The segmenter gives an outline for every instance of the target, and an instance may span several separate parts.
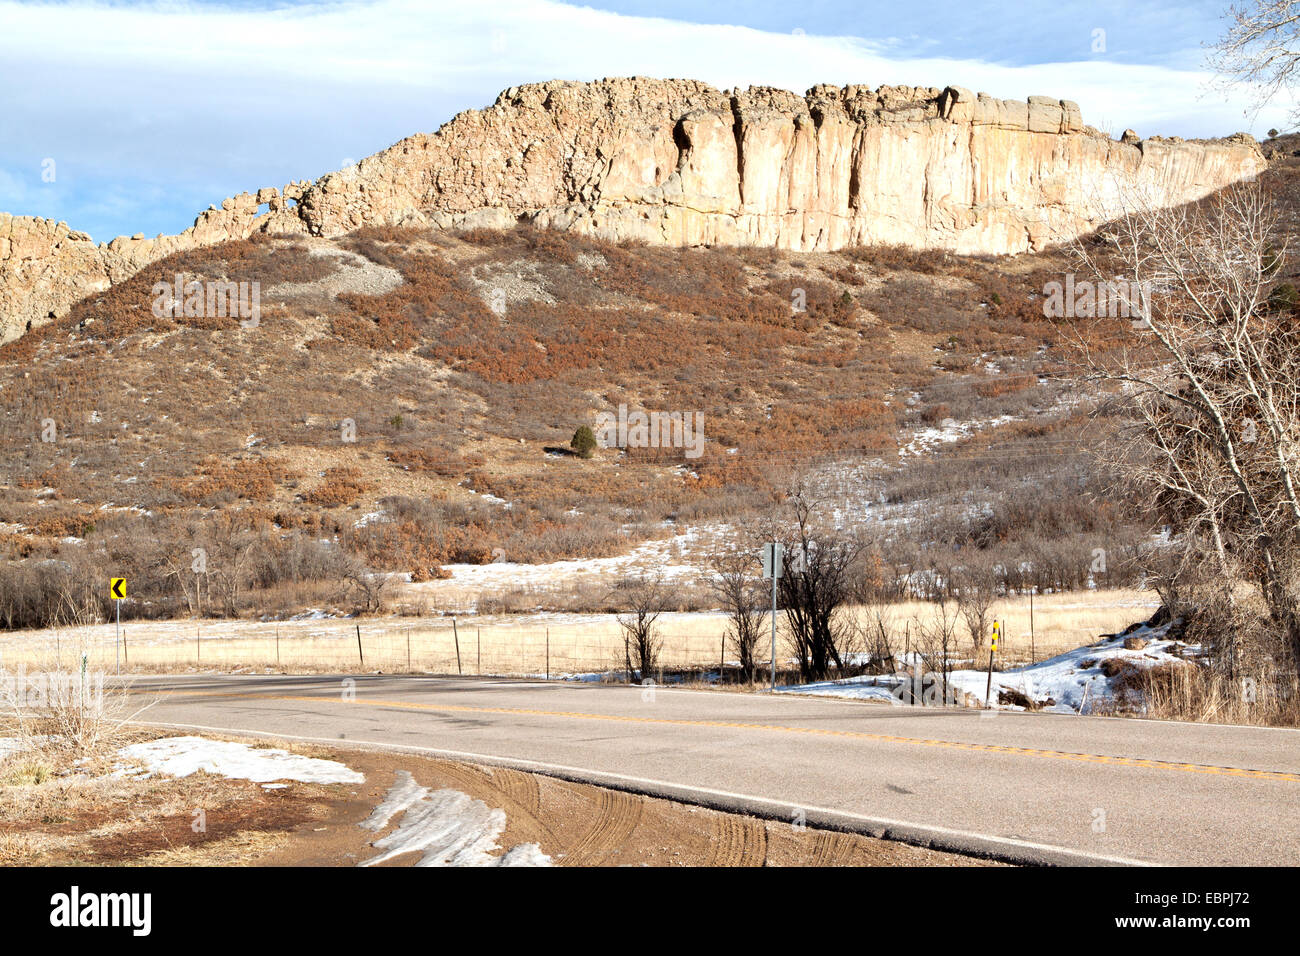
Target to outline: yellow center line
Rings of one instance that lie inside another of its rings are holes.
[[[213,697],[311,703],[363,704],[382,708],[457,713],[498,714],[730,729],[826,736],[981,752],[1066,760],[1131,767],[1242,777],[1300,783],[1300,773],[1256,770],[1143,758],[1068,752],[992,744],[984,744],[858,731],[714,720],[696,720],[519,708],[425,703],[381,700],[371,698],[346,700],[342,698],[301,695],[278,695],[216,691],[161,691],[135,690],[139,694],[153,693],[170,697]]]

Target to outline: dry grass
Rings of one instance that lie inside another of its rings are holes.
[[[184,778],[119,776],[113,772],[125,761],[116,756],[116,747],[166,736],[163,732],[128,728],[94,760],[59,763],[59,751],[41,750],[0,756],[0,866],[69,865],[97,864],[162,866],[242,864],[263,856],[286,842],[291,828],[323,814],[323,802],[338,789],[322,785],[294,783],[291,790],[268,792],[255,783],[198,772]],[[0,721],[0,738],[18,731],[15,721]],[[204,827],[195,829],[196,810],[205,813]]]
[[[1003,636],[995,666],[1005,669],[1043,660],[1096,641],[1101,635],[1117,633],[1132,623],[1148,619],[1161,603],[1154,592],[1131,589],[1113,589],[1042,595],[1034,597],[1032,637],[1031,633],[1029,600],[1027,596],[994,601],[989,618],[1003,623]],[[896,651],[902,651],[901,633],[906,623],[913,621],[928,621],[934,613],[934,606],[925,602],[913,601],[889,606],[895,633]],[[963,622],[958,628],[959,647],[968,653],[971,642]]]
[[[1271,670],[1246,678],[1251,683],[1251,693],[1244,693],[1241,679],[1234,681],[1222,674],[1189,662],[1167,664],[1151,668],[1129,667],[1119,669],[1111,679],[1116,710],[1156,719],[1265,726],[1300,726],[1300,690],[1294,675]]]
[[[291,838],[288,833],[249,830],[238,832],[230,837],[200,843],[173,847],[146,854],[130,861],[128,865],[145,867],[196,866],[226,866],[247,864],[250,860],[259,859],[289,843]]]
[[[183,672],[191,670],[267,670],[310,673],[370,670],[476,674],[555,675],[620,669],[623,665],[622,634],[614,614],[582,615],[460,617],[457,622],[374,618],[351,621],[305,621],[270,624],[249,621],[137,622],[127,629],[127,669],[131,672]],[[1151,592],[1119,590],[1048,595],[1035,599],[1035,659],[1039,660],[1091,642],[1150,616],[1157,603]],[[670,613],[661,618],[664,668],[709,668],[718,666],[725,620],[719,613]],[[1007,667],[1030,662],[1028,599],[994,604],[994,614],[1006,627],[998,665]],[[13,667],[33,655],[39,660],[53,641],[52,631],[30,631],[0,637],[0,649]],[[935,607],[922,601],[890,606],[896,653],[904,651],[906,626],[915,634],[918,621],[928,621]],[[112,669],[114,657],[113,628],[105,625],[88,645],[91,665]],[[851,612],[865,624],[865,609]],[[361,630],[361,655],[357,645],[357,627]]]
[[[55,633],[53,646],[43,641],[28,645],[28,653],[0,668],[0,720],[10,728],[19,752],[0,765],[9,781],[26,780],[36,785],[53,775],[103,772],[113,761],[115,752],[131,734],[126,725],[141,710],[130,694],[129,682],[105,680],[105,670],[92,661],[95,640],[92,627],[82,627]]]

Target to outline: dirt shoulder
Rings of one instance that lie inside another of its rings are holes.
[[[338,761],[365,775],[361,784],[288,783],[267,785],[198,772],[184,778],[115,776],[107,764],[73,773],[43,771],[39,764],[12,757],[0,764],[0,866],[144,865],[354,866],[380,854],[373,844],[401,825],[397,818],[377,833],[360,826],[405,773],[428,791],[455,790],[505,813],[505,827],[497,841],[502,850],[533,842],[558,866],[948,866],[985,865],[985,861],[868,837],[795,826],[501,768],[484,767],[415,755],[246,739],[253,747],[278,746],[295,753]],[[418,863],[421,854],[412,851],[382,864],[400,866]],[[130,735],[133,741],[174,735],[142,731]],[[240,737],[209,735],[216,739],[239,741]]]
[[[369,844],[379,836],[357,826],[394,784],[399,771],[406,770],[419,784],[430,789],[455,789],[506,813],[506,828],[499,841],[504,848],[535,842],[557,865],[574,866],[952,866],[987,865],[985,861],[868,837],[769,821],[498,767],[484,767],[413,755],[336,750],[318,754],[342,761],[365,774],[367,783],[357,789],[357,800],[338,803],[336,815],[324,829],[299,828],[286,843],[257,859],[258,865],[348,865],[375,854]],[[420,858],[414,852],[384,865],[410,865]]]

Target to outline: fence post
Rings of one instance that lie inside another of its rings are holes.
[[[457,622],[455,617],[453,617],[453,630],[457,663],[458,675],[463,675],[459,646]]]
[[[476,626],[476,671],[478,676],[482,676],[481,657],[481,627]]]
[[[357,623],[356,628],[356,632],[359,656],[360,663],[364,666],[364,660],[361,637],[359,626]]]
[[[278,626],[275,629],[276,662],[278,667],[280,663],[280,640]]]
[[[408,671],[411,671],[411,649],[410,628],[409,624],[406,629],[406,643],[407,659]]]
[[[546,658],[545,679],[549,681],[549,627],[546,630]]]

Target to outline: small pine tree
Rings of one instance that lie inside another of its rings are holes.
[[[569,446],[574,449],[581,458],[591,459],[597,446],[597,442],[593,430],[588,425],[582,425],[575,431]]]
[[[1300,306],[1300,292],[1292,283],[1282,283],[1273,289],[1268,299],[1268,304],[1275,312],[1295,312]]]

